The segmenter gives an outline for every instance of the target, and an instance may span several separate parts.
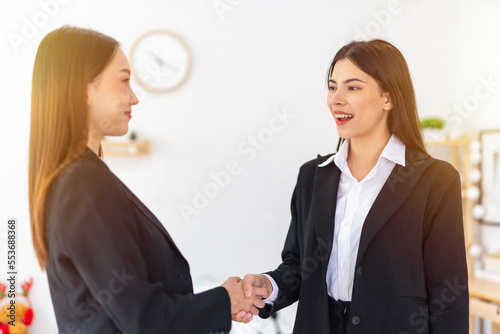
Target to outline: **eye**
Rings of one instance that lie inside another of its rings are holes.
[[[329,91],[336,90],[336,87],[330,86],[328,87]]]
[[[351,86],[350,85],[349,90],[359,90],[360,88],[355,86]]]

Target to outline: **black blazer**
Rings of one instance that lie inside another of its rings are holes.
[[[350,334],[406,334],[410,333],[457,334],[468,334],[468,285],[463,225],[460,182],[458,173],[450,164],[406,149],[406,168],[397,164],[375,201],[367,216],[362,230],[356,265],[348,330]],[[294,333],[330,333],[327,296],[326,272],[332,247],[338,186],[341,172],[333,162],[325,167],[317,167],[329,157],[319,157],[301,166],[291,205],[292,219],[282,254],[283,263],[275,270],[269,273],[277,283],[280,292],[273,307],[268,306],[261,310],[261,317],[265,317],[299,300]]]
[[[52,300],[60,333],[149,333],[227,333],[231,327],[230,299],[226,290],[220,287],[198,294],[193,294],[193,288],[188,264],[160,222],[130,190],[125,186],[88,147],[84,154],[62,171],[53,184],[46,208],[47,226],[47,238],[50,256],[47,271]]]

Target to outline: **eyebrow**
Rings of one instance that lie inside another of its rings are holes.
[[[360,82],[365,83],[363,80],[356,78],[351,78],[346,80],[345,79],[344,84],[345,84],[356,81]],[[335,80],[331,79],[329,79],[329,83],[337,84],[337,82]]]
[[[120,72],[125,72],[130,75],[131,73],[129,69],[125,68],[119,71]]]

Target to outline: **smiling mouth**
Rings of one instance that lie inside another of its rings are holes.
[[[339,120],[343,120],[350,119],[354,117],[354,115],[346,114],[335,114],[335,118]]]

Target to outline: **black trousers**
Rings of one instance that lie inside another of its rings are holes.
[[[330,334],[348,334],[348,328],[350,308],[351,302],[344,302],[340,300],[336,300],[328,296],[329,315],[330,325]]]

